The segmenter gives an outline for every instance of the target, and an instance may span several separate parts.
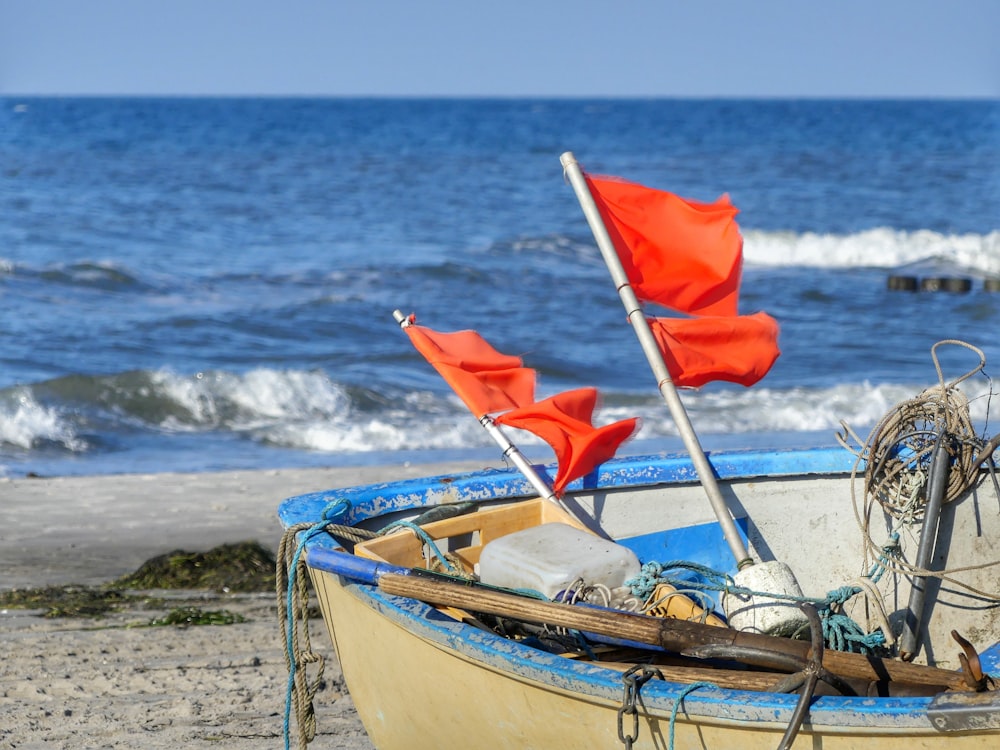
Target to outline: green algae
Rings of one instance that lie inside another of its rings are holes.
[[[163,600],[142,592],[161,590],[209,590],[220,593],[252,593],[273,591],[275,583],[275,559],[272,553],[255,541],[221,545],[206,552],[190,552],[178,550],[149,559],[134,572],[104,585],[88,586],[74,584],[5,591],[0,591],[0,608],[33,609],[43,610],[42,616],[48,618],[96,618],[131,607],[163,606]],[[221,625],[244,621],[241,616],[224,610],[203,612],[196,607],[179,607],[163,618],[151,621],[150,625]]]
[[[205,552],[189,552],[178,550],[151,558],[135,571],[114,581],[111,586],[119,588],[147,590],[164,589],[209,589],[223,593],[273,591],[275,583],[275,559],[272,553],[254,541],[222,545]]]
[[[228,625],[246,622],[246,618],[241,615],[224,609],[220,610],[210,610],[206,611],[194,606],[187,606],[173,609],[168,614],[161,618],[156,618],[149,621],[148,626],[178,626],[182,627],[212,625]]]
[[[53,586],[31,589],[16,589],[0,593],[0,607],[24,609],[38,609],[45,610],[42,616],[49,618],[72,617],[99,617],[109,612],[116,611],[135,600],[148,601],[148,597],[139,597],[116,590],[76,585]]]

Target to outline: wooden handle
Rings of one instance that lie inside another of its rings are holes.
[[[494,590],[471,583],[464,584],[413,575],[385,574],[378,579],[379,588],[387,593],[412,598],[429,603],[496,615],[529,622],[567,628],[659,647],[677,653],[703,646],[734,647],[743,650],[739,661],[771,668],[774,662],[745,655],[748,650],[769,651],[803,660],[810,659],[811,647],[808,642],[737,631],[683,620],[658,618],[614,610],[549,602]],[[845,652],[824,650],[822,665],[837,676],[874,681],[889,681],[919,685],[932,685],[946,689],[969,690],[961,672]]]

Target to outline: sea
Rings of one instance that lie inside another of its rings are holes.
[[[767,311],[780,323],[780,357],[766,378],[751,388],[719,382],[680,395],[705,449],[836,445],[845,427],[862,440],[894,404],[987,364],[966,382],[977,430],[987,437],[1000,430],[1000,416],[989,416],[1000,368],[1000,100],[883,100],[215,98],[0,98],[0,476],[12,477],[350,466],[417,462],[500,461],[499,449],[397,326],[395,309],[438,331],[474,329],[502,353],[518,355],[537,372],[539,398],[575,387],[596,386],[601,394],[595,425],[639,415],[642,427],[622,453],[681,451],[682,445],[559,160],[571,150],[587,172],[616,176],[705,202],[727,193],[738,208],[745,249],[741,312]],[[510,437],[532,461],[552,462],[552,450],[532,436],[512,430]]]

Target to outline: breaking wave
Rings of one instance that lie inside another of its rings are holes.
[[[109,433],[125,443],[143,434],[176,435],[215,432],[264,446],[344,457],[369,453],[389,454],[399,451],[450,452],[494,447],[484,431],[453,394],[427,391],[376,391],[338,383],[323,372],[261,368],[244,373],[217,371],[183,375],[169,370],[137,371],[105,376],[69,376],[29,386],[16,386],[0,393],[0,447],[5,454],[55,450],[76,454],[109,449]],[[826,388],[750,389],[686,392],[681,396],[700,436],[746,436],[787,433],[827,433],[831,441],[844,420],[862,436],[897,402],[913,397],[921,387],[896,384],[855,383]],[[676,437],[675,425],[658,395],[603,393],[604,403],[594,418],[598,425],[635,415],[643,422],[629,452],[642,452],[642,442]],[[514,430],[511,437],[545,459],[548,450],[536,437]],[[983,394],[971,394],[974,419],[985,420],[988,403]]]
[[[67,451],[81,451],[86,449],[86,442],[77,436],[77,431],[70,416],[54,407],[43,406],[37,400],[29,387],[16,387],[5,391],[0,399],[0,445],[17,449],[28,450],[45,446],[60,446]]]
[[[903,231],[887,228],[879,228],[846,235],[744,230],[744,254],[747,265],[768,266],[798,266],[832,268],[848,268],[867,267],[899,269],[917,265],[960,272],[988,275],[1000,275],[1000,230],[982,234],[943,234],[929,230]]]

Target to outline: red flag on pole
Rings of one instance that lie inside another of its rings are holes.
[[[699,387],[711,381],[726,381],[751,386],[764,377],[780,354],[777,344],[778,324],[772,317],[762,312],[746,316],[690,318],[649,318],[649,323],[673,382],[680,387]]]
[[[496,419],[497,423],[527,430],[546,441],[556,453],[559,468],[553,484],[553,491],[560,496],[570,482],[592,471],[595,467],[613,457],[621,444],[635,432],[639,422],[638,418],[631,418],[598,428],[592,425],[593,412],[597,402],[596,388],[582,388],[561,393],[543,400],[500,415]]]
[[[623,180],[584,175],[626,275],[637,297],[696,317],[688,318],[651,318],[650,325],[673,382],[679,386],[697,387],[720,379],[748,386],[762,379],[780,354],[777,342],[779,327],[766,313],[738,316],[738,301],[742,267],[742,239],[735,218],[738,211],[725,196],[708,205]]]
[[[680,312],[698,315],[732,316],[737,314],[742,258],[742,238],[734,217],[738,212],[726,195],[710,204],[683,199],[671,193],[653,189],[619,179],[586,175],[586,181],[634,291],[640,299],[660,304]]]
[[[446,333],[437,332],[425,327],[412,324],[403,327],[414,346],[439,373],[477,418],[487,414],[504,411],[534,402],[535,371],[524,367],[521,359],[515,356],[499,353],[475,331],[469,330]]]

